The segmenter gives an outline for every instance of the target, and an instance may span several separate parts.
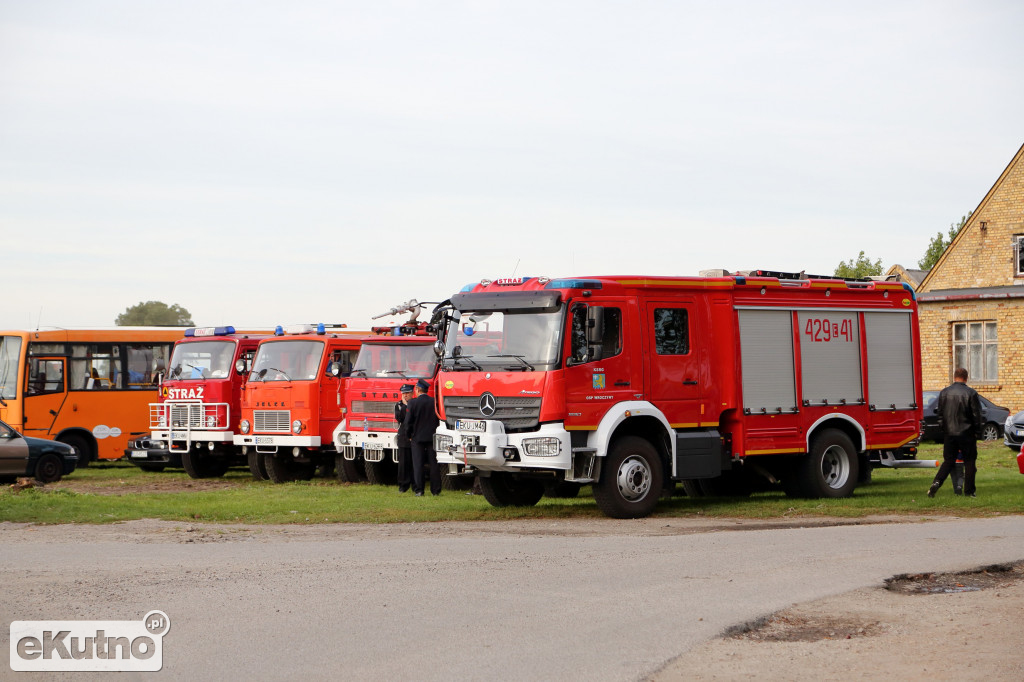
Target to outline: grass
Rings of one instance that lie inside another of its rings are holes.
[[[320,480],[280,485],[254,481],[244,470],[232,471],[212,489],[202,489],[204,482],[193,482],[181,471],[146,473],[130,465],[107,464],[76,471],[66,479],[73,491],[59,485],[15,492],[5,486],[0,492],[0,521],[47,523],[103,523],[146,518],[171,520],[261,524],[276,523],[372,523],[578,518],[603,517],[586,488],[577,499],[545,499],[531,508],[493,508],[480,496],[448,491],[438,497],[398,494],[396,488]],[[1024,478],[1018,471],[1014,454],[999,442],[979,444],[978,499],[954,497],[949,480],[934,500],[925,496],[935,469],[875,470],[872,483],[859,487],[852,498],[810,500],[789,498],[780,492],[757,493],[747,498],[690,498],[679,496],[659,502],[656,517],[731,517],[761,519],[826,516],[854,518],[875,515],[931,515],[986,516],[1020,513]],[[941,459],[941,445],[924,445],[920,459]],[[148,490],[154,486],[178,488],[194,484],[198,489],[171,492]]]

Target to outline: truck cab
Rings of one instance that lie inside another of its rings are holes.
[[[129,461],[149,471],[169,466],[183,466],[191,478],[221,477],[231,465],[245,464],[245,458],[235,446],[233,440],[239,421],[242,388],[258,344],[265,334],[237,331],[231,326],[186,329],[184,338],[176,342],[160,385],[159,402],[149,404],[150,433],[148,438],[137,439],[126,453]]]
[[[310,479],[318,467],[332,468],[334,461],[334,451],[331,436],[341,420],[346,384],[364,333],[350,332],[321,325],[299,325],[275,330],[275,335],[260,342],[242,393],[240,430],[233,440],[253,462],[263,464],[269,479],[275,483]]]

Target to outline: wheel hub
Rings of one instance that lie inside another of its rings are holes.
[[[618,489],[623,498],[630,501],[636,501],[645,497],[650,490],[652,477],[651,471],[646,461],[634,456],[625,459],[619,467],[617,474],[617,481]]]
[[[825,483],[830,489],[840,489],[846,484],[850,475],[850,466],[847,453],[842,447],[834,445],[828,448],[824,453],[822,459],[822,476]]]

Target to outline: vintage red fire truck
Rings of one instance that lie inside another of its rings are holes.
[[[660,496],[681,480],[688,494],[741,493],[758,484],[778,485],[793,496],[848,497],[869,469],[872,453],[895,450],[916,441],[921,413],[921,378],[917,305],[913,292],[899,283],[842,280],[757,271],[744,275],[701,278],[622,276],[562,279],[534,278],[497,279],[468,286],[450,299],[453,306],[438,379],[438,400],[443,420],[434,438],[439,461],[455,472],[477,471],[485,496],[492,505],[535,505],[546,481],[592,484],[598,507],[609,516],[627,518],[650,515]]]
[[[374,328],[382,335],[364,339],[346,387],[346,415],[334,433],[333,441],[339,454],[337,466],[347,479],[355,480],[359,472],[351,467],[362,466],[369,483],[391,485],[396,482],[398,455],[395,439],[397,428],[393,409],[400,398],[401,384],[414,384],[422,378],[433,384],[437,366],[434,343],[437,339],[436,331],[426,323],[412,323],[395,328]]]
[[[254,469],[262,462],[267,477],[275,483],[312,478],[318,467],[333,468],[335,455],[331,437],[342,417],[345,384],[365,332],[350,331],[339,325],[318,324],[276,328],[274,336],[260,341],[242,396],[240,430],[233,442],[242,448]]]
[[[239,421],[241,389],[258,342],[270,332],[239,332],[230,326],[186,329],[184,338],[176,342],[160,386],[159,403],[149,403],[151,435],[136,440],[126,453],[131,462],[147,470],[160,470],[169,465],[182,465],[191,478],[221,477],[230,466],[245,463],[245,458],[232,442]]]

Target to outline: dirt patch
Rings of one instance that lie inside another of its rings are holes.
[[[1024,579],[1024,562],[1008,564],[996,564],[969,571],[953,573],[937,573],[903,574],[885,580],[886,589],[896,592],[911,594],[945,594],[977,591],[993,588],[1005,587]]]
[[[856,637],[867,637],[883,634],[887,629],[885,624],[877,620],[869,621],[848,617],[837,617],[824,614],[802,615],[791,613],[782,613],[729,631],[725,636],[739,640],[774,642],[812,642],[822,640],[849,639]]]

